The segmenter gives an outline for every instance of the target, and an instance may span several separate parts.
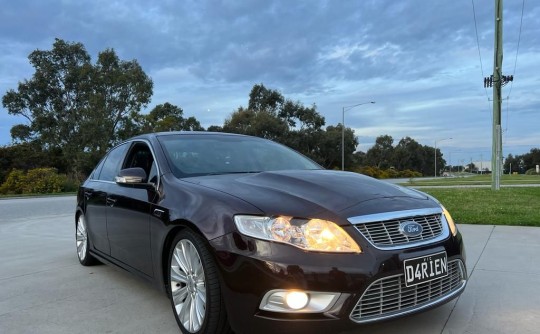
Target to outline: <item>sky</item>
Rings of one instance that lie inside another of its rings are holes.
[[[144,112],[159,104],[169,102],[182,108],[186,117],[195,116],[204,127],[219,125],[240,106],[247,106],[250,89],[261,82],[268,88],[278,90],[287,98],[309,105],[315,104],[329,126],[341,123],[343,107],[374,101],[345,111],[345,125],[354,129],[359,141],[358,150],[365,151],[373,145],[377,136],[391,135],[396,145],[401,138],[409,136],[422,144],[440,148],[447,162],[453,165],[490,159],[492,138],[492,89],[483,88],[483,77],[493,74],[494,16],[494,0],[465,0],[443,1],[344,0],[324,1],[232,0],[228,1],[188,0],[102,0],[86,1],[19,0],[3,1],[0,13],[0,95],[17,88],[18,82],[31,79],[34,71],[27,58],[34,49],[50,50],[55,38],[83,44],[95,62],[98,52],[113,48],[122,60],[136,59],[154,83],[152,101]],[[514,75],[514,81],[504,87],[502,105],[503,155],[528,153],[531,148],[540,147],[540,1],[506,0],[504,4],[503,21],[504,75]],[[0,107],[0,145],[11,144],[10,130],[13,125],[26,122],[24,118],[9,115],[5,108]]]

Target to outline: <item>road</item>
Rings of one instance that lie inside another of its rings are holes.
[[[78,332],[101,333],[179,333],[167,297],[149,285],[118,269],[108,266],[83,267],[78,262],[75,248],[73,214],[76,199],[72,196],[0,200],[0,333],[53,333],[57,334]],[[538,333],[540,320],[540,228],[519,227],[459,225],[467,246],[469,282],[464,294],[457,300],[425,313],[378,324],[362,326],[345,334],[376,333],[442,333],[446,334],[461,333]]]

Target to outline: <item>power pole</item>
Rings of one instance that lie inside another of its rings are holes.
[[[500,184],[502,161],[502,145],[501,110],[501,94],[502,86],[513,80],[513,75],[506,76],[502,75],[503,47],[502,37],[503,31],[503,0],[495,0],[495,32],[494,55],[494,65],[493,74],[489,77],[484,78],[484,87],[493,87],[493,113],[492,144],[492,157],[491,161],[492,173],[492,190],[500,190]]]
[[[493,88],[493,131],[492,154],[492,190],[500,190],[500,161],[502,153],[501,146],[502,139],[501,128],[501,96],[502,82],[501,84],[502,74],[503,47],[502,43],[503,25],[503,0],[495,0],[495,40],[494,47],[494,64],[493,79],[494,83]]]

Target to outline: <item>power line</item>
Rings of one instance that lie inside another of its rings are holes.
[[[474,0],[471,0],[472,5],[474,22],[475,28],[476,37],[478,52],[481,70],[482,76],[482,78],[486,78],[485,77],[483,69],[483,64],[482,60],[480,47],[478,33],[477,24],[476,13],[475,9]],[[484,87],[485,93],[489,104],[489,98],[486,87]]]
[[[515,75],[516,70],[517,66],[518,55],[519,53],[520,43],[522,31],[523,18],[524,14],[524,8],[525,0],[523,0],[522,3],[522,7],[519,32],[515,59],[513,72],[512,76]],[[508,97],[509,97],[512,91],[513,83],[513,81],[512,81],[508,95]]]
[[[522,6],[519,31],[516,52],[512,77],[514,76],[516,71],[517,65],[518,56],[519,52],[522,29],[523,24],[524,8],[525,0],[522,1]],[[509,119],[509,101],[510,97],[513,87],[513,80],[510,85],[509,94],[508,92],[506,103],[506,122],[505,133],[508,129]]]

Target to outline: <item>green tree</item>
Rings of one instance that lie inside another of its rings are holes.
[[[281,108],[285,101],[285,99],[281,93],[277,90],[267,89],[262,83],[254,85],[249,95],[248,109],[256,112],[265,111],[273,115],[277,115],[281,110]]]
[[[289,137],[290,125],[287,116],[295,112],[290,110],[284,111],[283,107],[286,101],[282,94],[278,91],[266,88],[263,84],[258,84],[253,86],[249,95],[248,108],[240,107],[227,118],[223,125],[223,132],[239,133],[274,140],[282,143],[286,143]]]
[[[56,39],[52,51],[33,51],[29,56],[29,60],[35,71],[32,79],[19,82],[17,91],[11,89],[3,97],[3,105],[10,114],[23,116],[28,120],[29,125],[22,124],[14,126],[11,131],[14,140],[25,141],[37,139],[45,146],[60,147],[76,139],[74,130],[69,124],[79,117],[79,112],[88,108],[88,99],[90,95],[89,86],[92,74],[92,67],[90,63],[90,58],[83,45],[79,43],[69,43]]]
[[[434,147],[426,146],[424,146],[425,153],[426,157],[429,157],[431,152],[431,157],[426,159],[428,160],[426,161],[434,161],[431,165],[431,169],[435,172],[434,158],[435,159],[437,160],[437,165],[436,163],[437,169],[437,176],[439,176],[444,169],[446,165],[446,161],[443,157],[443,155],[440,149],[439,148],[435,149]],[[429,175],[427,172],[425,175]]]
[[[365,165],[366,157],[366,153],[362,151],[358,151],[353,154],[353,165],[358,166],[363,166]]]
[[[148,114],[143,117],[143,133],[152,132],[175,131],[204,131],[204,129],[195,117],[183,118],[183,110],[177,106],[176,106],[167,102],[156,106]]]
[[[94,66],[91,62],[91,58],[81,43],[70,43],[56,38],[52,50],[35,50],[29,56],[29,60],[35,71],[31,79],[19,83],[17,90],[11,89],[3,96],[2,103],[10,114],[24,116],[29,123],[13,126],[11,133],[15,142],[36,142],[44,149],[57,149],[61,150],[70,172],[76,175],[86,171],[106,152],[109,147],[134,132],[133,120],[139,112],[140,108],[148,104],[152,93],[152,81],[144,72],[136,60],[126,61],[119,60],[113,49],[108,49],[98,54],[98,60]]]
[[[222,126],[212,125],[207,128],[208,133],[209,132],[222,132],[224,131]]]
[[[230,117],[225,120],[223,127],[224,132],[236,133],[250,135],[277,141],[279,142],[283,142],[288,131],[288,124],[271,112],[264,110],[259,110],[259,111],[247,109],[241,107],[230,116]]]
[[[394,150],[393,164],[396,169],[401,170],[411,170],[418,171],[423,173],[426,169],[426,159],[424,149],[420,144],[410,137],[402,138],[396,146]]]
[[[308,107],[303,106],[300,102],[294,102],[290,100],[286,100],[277,116],[286,121],[289,126],[289,130],[285,139],[283,142],[306,155],[319,163],[323,164],[326,159],[321,150],[321,146],[324,145],[325,130],[322,128],[325,124],[325,120],[323,116],[318,113],[315,105]]]
[[[446,166],[446,162],[440,149],[435,150],[433,146],[423,145],[419,147],[418,146],[417,163],[418,164],[414,170],[421,172],[424,175],[434,175],[435,171],[434,159],[437,158],[437,171],[438,175]]]
[[[210,126],[208,130],[230,132],[251,135],[273,140],[285,144],[306,155],[327,168],[336,168],[341,166],[341,125],[328,127],[324,130],[325,119],[317,110],[316,105],[306,106],[299,102],[285,98],[279,91],[266,88],[263,84],[255,84],[249,95],[248,108],[240,107],[225,120],[223,127]],[[347,166],[351,166],[353,162],[352,155],[358,143],[353,130],[348,128],[345,131],[345,147]]]
[[[153,83],[140,66],[136,60],[126,61],[120,60],[113,49],[108,49],[98,54],[98,59],[94,67],[92,85],[92,95],[90,106],[89,115],[94,122],[98,116],[102,119],[97,130],[103,134],[102,140],[95,149],[104,154],[112,145],[133,135],[125,129],[133,128],[133,120],[137,119],[141,108],[146,106],[150,101],[152,94]]]
[[[511,165],[511,171],[514,172],[524,173],[528,170],[532,169],[534,170],[536,169],[536,165],[540,165],[540,148],[531,148],[530,152],[520,155],[514,156],[510,153],[506,159],[505,158],[504,169],[509,172]]]
[[[536,148],[532,148],[529,153],[524,154],[522,158],[523,159],[524,167],[525,170],[534,169],[536,168],[536,165],[540,165],[540,149]]]
[[[376,138],[375,145],[369,149],[366,153],[366,164],[377,167],[381,169],[385,169],[392,166],[394,150],[393,143],[393,138],[388,135],[383,135]]]
[[[466,165],[466,170],[470,173],[477,171],[478,171],[478,167],[473,163],[472,162]]]
[[[509,154],[505,160],[504,163],[504,171],[510,174],[514,172],[515,171],[517,172],[519,169],[519,159],[516,155],[515,159],[514,156],[511,154]]]
[[[342,124],[338,124],[337,126],[328,126],[322,137],[320,147],[320,156],[322,161],[319,161],[320,164],[329,169],[341,169],[341,163],[342,155],[341,157],[342,133]],[[344,136],[345,158],[345,169],[351,170],[355,161],[353,154],[358,144],[358,140],[354,134],[354,130],[350,128],[345,128]]]
[[[396,146],[393,146],[393,138],[388,135],[382,135],[377,138],[374,146],[368,150],[363,158],[363,165],[372,166],[376,167],[382,170],[393,168],[398,171],[413,171],[421,173],[423,175],[432,175],[434,172],[434,165],[435,153],[437,154],[437,165],[443,169],[446,163],[439,148],[436,152],[434,148],[429,146],[424,146],[420,144],[413,139],[409,137],[402,138]]]

